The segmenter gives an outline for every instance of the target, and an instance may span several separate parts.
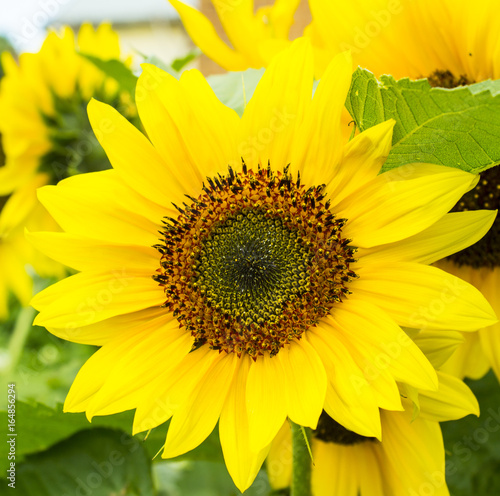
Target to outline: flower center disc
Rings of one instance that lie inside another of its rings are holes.
[[[475,268],[486,267],[492,269],[500,266],[500,221],[497,215],[492,226],[485,236],[472,246],[452,255],[446,258],[451,260],[460,266],[465,265]],[[496,166],[481,173],[479,181],[475,188],[465,194],[456,206],[451,210],[460,212],[463,211],[483,209],[500,209],[500,167]]]
[[[451,71],[447,70],[435,70],[432,74],[428,76],[428,81],[430,86],[434,87],[452,89],[461,86],[469,85],[474,83],[474,81],[469,80],[466,75],[455,76]]]
[[[323,411],[320,416],[317,427],[313,434],[314,437],[326,443],[333,443],[343,445],[350,445],[359,444],[365,442],[372,442],[377,439],[373,437],[366,437],[358,434],[347,429],[333,419],[324,411]]]
[[[322,186],[305,189],[298,177],[294,182],[287,170],[275,174],[270,167],[253,172],[243,164],[242,172],[236,174],[230,167],[227,175],[208,179],[202,194],[179,210],[179,218],[164,218],[165,229],[160,244],[154,246],[161,252],[161,268],[153,278],[165,288],[166,305],[194,337],[197,347],[206,343],[213,349],[256,357],[266,352],[275,355],[281,347],[295,339],[329,312],[332,306],[349,293],[347,283],[357,275],[348,267],[353,261],[354,248],[348,246],[350,240],[341,237],[345,219],[337,219],[329,210],[329,202],[323,203]]]

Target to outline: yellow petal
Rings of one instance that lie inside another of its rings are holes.
[[[289,31],[294,21],[294,15],[300,3],[300,0],[275,0],[269,12],[269,17],[277,38],[288,38]]]
[[[234,155],[236,133],[239,121],[237,114],[222,104],[216,97],[206,81],[199,72],[194,70],[185,72],[180,81],[158,68],[149,64],[143,64],[143,72],[137,84],[136,96],[139,113],[148,135],[155,147],[162,155],[179,183],[183,185],[184,192],[193,196],[198,196],[206,176],[211,176],[220,171],[224,172],[230,162],[234,166],[238,157]]]
[[[291,163],[291,172],[299,171],[304,183],[310,185],[328,183],[332,177],[336,176],[339,163],[342,157],[343,139],[340,128],[341,122],[341,114],[351,81],[352,69],[352,60],[349,53],[339,55],[333,59],[315,92],[312,102],[307,108],[301,128],[293,144]]]
[[[193,337],[184,329],[179,329],[178,321],[174,319],[161,326],[151,326],[148,333],[144,335],[143,339],[125,352],[119,360],[115,361],[114,366],[102,387],[92,398],[86,408],[88,418],[97,415],[110,415],[135,408],[144,401],[143,388],[158,376],[158,368],[173,369],[189,352],[193,343]]]
[[[492,367],[498,377],[500,377],[500,323],[498,323],[480,330],[479,335],[483,351],[489,360]],[[496,267],[492,270],[488,271],[486,276],[480,287],[483,293],[498,314],[500,314],[500,293],[498,289],[500,285],[500,268]]]
[[[301,39],[294,42],[290,48],[281,53],[275,58],[262,77],[244,112],[241,122],[241,131],[237,149],[238,153],[245,161],[249,168],[256,168],[259,163],[265,167],[269,161],[274,170],[284,168],[289,162],[291,145],[298,136],[298,130],[312,95],[313,69],[311,47],[308,41]]]
[[[324,407],[329,416],[349,430],[364,436],[381,438],[381,428],[378,404],[369,384],[364,375],[351,356],[349,351],[337,337],[335,329],[322,322],[317,328],[310,329],[307,334],[307,338],[320,356],[325,366],[329,382]]]
[[[439,385],[438,390],[434,392],[428,391],[419,391],[420,417],[422,418],[438,422],[458,419],[470,414],[479,415],[479,405],[473,393],[467,385],[459,379],[448,374],[438,371]]]
[[[286,421],[271,444],[270,450],[266,462],[266,470],[272,490],[283,489],[289,487],[291,483],[292,473],[292,465],[293,457],[291,431],[289,422]]]
[[[167,367],[159,369],[156,377],[142,391],[142,400],[136,409],[133,427],[133,434],[149,430],[165,422],[185,403],[211,367],[220,359],[220,355],[209,349],[207,344],[187,354],[176,367]]]
[[[455,351],[464,341],[464,335],[459,332],[453,331],[442,332],[441,330],[421,330],[417,335],[412,338],[415,343],[431,363],[436,369],[440,367],[453,355]]]
[[[372,362],[375,369],[386,370],[398,381],[405,382],[417,388],[436,390],[438,384],[435,370],[424,355],[415,344],[390,317],[379,308],[354,294],[354,295],[340,304],[325,320],[329,322],[342,332],[355,347],[362,348],[364,353],[372,356]]]
[[[101,241],[65,233],[51,232],[39,232],[33,233],[27,232],[26,237],[37,249],[54,259],[77,270],[104,270],[119,269],[124,266],[134,271],[143,271],[152,275],[160,266],[160,255],[153,247],[111,244],[106,244]]]
[[[280,350],[276,357],[281,361],[284,372],[286,387],[287,410],[289,418],[297,424],[315,429],[325,401],[327,382],[326,371],[315,349],[304,339],[298,342],[294,341]]]
[[[162,457],[171,458],[187,452],[196,447],[211,433],[218,421],[230,387],[233,381],[240,359],[233,353],[220,355],[220,359],[214,362],[207,372],[194,388],[186,402],[175,412],[170,424]]]
[[[491,362],[485,354],[484,347],[480,339],[480,334],[483,330],[479,332],[468,333],[459,333],[463,340],[451,356],[441,367],[442,371],[454,376],[462,379],[466,377],[477,380],[484,376],[491,368]],[[496,327],[492,326],[489,329]]]
[[[113,243],[133,244],[151,246],[157,243],[159,237],[157,232],[161,225],[161,218],[172,213],[171,209],[164,209],[140,196],[122,182],[116,171],[110,170],[101,172],[82,174],[63,180],[56,186],[46,186],[38,190],[38,197],[60,226],[68,233],[96,239],[100,239]],[[73,208],[68,210],[68,204]]]
[[[313,494],[316,496],[331,496],[332,494],[346,496],[358,496],[358,483],[355,470],[353,470],[357,462],[352,455],[354,454],[350,447],[332,443],[325,443],[316,439],[313,443],[313,454],[314,464],[311,481]]]
[[[260,469],[269,451],[270,445],[257,452],[250,451],[250,444],[248,423],[246,407],[246,390],[250,357],[242,357],[239,361],[238,367],[220,416],[219,427],[219,435],[226,466],[236,486],[243,492],[252,484]]]
[[[51,327],[48,328],[49,332],[65,340],[78,343],[98,346],[102,346],[108,343],[122,333],[126,333],[131,329],[135,329],[138,333],[144,328],[148,328],[151,326],[161,326],[173,318],[172,314],[165,311],[165,309],[160,307],[152,307],[146,309],[117,316],[85,326],[79,327],[69,325],[61,328]]]
[[[393,129],[396,122],[392,119],[372,127],[353,138],[345,147],[343,158],[333,177],[327,184],[327,191],[332,202],[332,206],[336,205],[349,195],[362,188],[377,176],[391,149]],[[337,132],[340,136],[340,126]]]
[[[175,177],[169,170],[168,166],[157,151],[143,134],[117,111],[111,106],[92,99],[88,105],[88,116],[94,132],[115,170],[119,172],[121,178],[133,189],[141,193],[144,197],[152,200],[160,205],[170,206],[171,202],[180,202],[184,200],[184,192],[181,184],[176,181]]]
[[[211,23],[202,13],[178,0],[168,0],[179,14],[186,30],[196,46],[199,46],[208,57],[213,60],[224,69],[232,71],[240,71],[248,68],[247,62],[243,56],[236,51],[231,49],[220,39]]]
[[[365,186],[361,192],[355,192],[337,205],[335,209],[340,217],[348,219],[343,231],[345,237],[352,238],[355,246],[368,247],[398,241],[418,233],[429,227],[446,214],[466,191],[477,182],[477,176],[452,168],[426,164],[411,165],[403,166],[380,175]]]
[[[359,278],[350,284],[351,291],[359,297],[378,306],[387,312],[399,325],[421,329],[454,329],[464,331],[472,331],[497,322],[494,312],[481,293],[471,285],[437,268],[418,264],[402,262],[398,263],[365,266],[356,270]]]
[[[240,165],[242,159],[235,154],[236,144],[236,132],[240,123],[240,118],[234,110],[221,103],[201,73],[196,70],[184,71],[180,79],[180,84],[190,104],[191,112],[187,112],[174,103],[169,93],[163,95],[162,101],[172,117],[199,167],[206,176],[211,176],[220,171],[227,172],[226,165]]]
[[[142,329],[138,331],[134,329],[128,332],[125,332],[108,345],[102,347],[90,357],[80,370],[75,379],[66,398],[64,406],[64,411],[69,412],[80,412],[85,411],[91,398],[96,394],[105,382],[116,363],[120,360],[123,355],[136,345],[141,342],[148,333],[148,329]]]
[[[449,213],[444,216],[433,225],[417,234],[396,243],[385,244],[369,248],[359,248],[357,256],[371,262],[401,261],[416,262],[426,264],[430,264],[468,247],[475,243],[484,236],[494,222],[497,211],[478,210],[473,211]]]
[[[26,219],[33,211],[38,202],[36,194],[36,189],[46,184],[49,178],[44,174],[38,174],[21,186],[10,196],[4,204],[0,212],[0,236],[4,237],[12,230],[20,226],[25,224]]]
[[[445,479],[445,458],[443,442],[439,424],[418,418],[411,422],[411,412],[381,412],[382,418],[384,438],[381,447],[383,452],[380,464],[384,474],[384,483],[387,488],[386,493],[395,495],[410,494],[412,490],[418,493],[421,488],[432,486],[435,495],[442,496],[448,495]]]
[[[80,273],[65,279],[53,285],[36,295],[30,303],[41,312],[35,319],[36,325],[59,328],[72,329],[91,324],[119,315],[125,314],[158,305],[162,305],[165,300],[165,294],[162,288],[153,280],[149,274],[137,273],[123,267],[119,270],[114,270],[107,272],[96,272]]]
[[[247,407],[250,437],[250,446],[253,451],[258,451],[271,443],[273,439],[283,424],[287,416],[286,403],[286,381],[281,361],[267,354],[256,359],[251,365],[248,377],[247,388]]]

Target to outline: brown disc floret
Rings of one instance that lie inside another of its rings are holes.
[[[160,244],[155,246],[161,254],[161,266],[154,278],[163,286],[166,296],[165,306],[171,310],[180,322],[194,336],[197,347],[207,343],[211,348],[229,353],[247,354],[254,358],[267,352],[273,355],[316,323],[349,293],[348,282],[357,275],[350,268],[355,250],[341,234],[345,219],[337,219],[329,209],[330,201],[325,201],[324,186],[306,188],[300,181],[300,176],[293,180],[287,169],[274,173],[269,166],[253,171],[244,164],[238,174],[229,166],[227,175],[208,178],[201,195],[180,207],[176,206],[180,215],[176,218],[164,218],[164,227]]]

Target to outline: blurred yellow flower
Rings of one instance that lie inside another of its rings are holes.
[[[290,29],[294,21],[294,14],[301,0],[277,0],[271,5],[261,7],[254,12],[254,0],[212,0],[214,7],[232,47],[228,46],[219,36],[211,22],[199,11],[178,0],[168,0],[180,15],[185,28],[193,41],[206,55],[226,70],[237,71],[255,68],[267,67],[273,55],[289,45],[288,37]]]
[[[36,199],[36,188],[45,184],[53,184],[65,177],[78,173],[110,168],[110,164],[94,136],[86,112],[86,104],[93,95],[118,107],[128,116],[135,115],[136,111],[119,89],[117,81],[107,77],[89,61],[80,56],[78,51],[106,60],[120,57],[118,35],[105,23],[95,30],[86,23],[80,30],[76,41],[71,28],[64,28],[60,35],[55,32],[49,33],[39,53],[21,53],[18,63],[9,52],[2,53],[2,63],[5,74],[0,83],[0,131],[6,162],[0,169],[0,196],[10,195],[0,214],[0,245],[2,272],[0,279],[0,318],[5,317],[8,294],[11,290],[25,306],[31,297],[32,275],[27,272],[27,266],[31,266],[40,276],[62,277],[66,272],[62,265],[54,262],[23,243],[24,227],[34,230],[46,229],[57,230],[57,225]]]

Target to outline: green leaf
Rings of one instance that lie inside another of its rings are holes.
[[[393,147],[383,169],[387,170],[410,163],[431,163],[453,167],[475,173],[483,171],[500,163],[500,81],[488,81],[470,86],[451,89],[432,88],[426,80],[412,81],[408,79],[396,80],[390,76],[382,76],[380,83],[371,72],[358,68],[354,74],[349,94],[346,101],[347,108],[361,132],[392,117],[396,122],[393,138]]]
[[[497,471],[500,466],[500,387],[494,374],[492,371],[480,381],[467,381],[479,401],[481,412],[479,417],[470,415],[460,420],[442,423],[446,454],[446,476],[451,495],[456,496],[488,496],[500,494],[500,478]]]
[[[180,461],[176,458],[171,461],[162,462],[154,465],[153,469],[159,490],[158,496],[234,496],[242,494],[234,484],[223,461],[218,462],[210,461]],[[245,491],[244,496],[260,496],[269,494],[270,488],[267,476],[264,470],[261,470],[250,488]]]
[[[114,59],[104,60],[98,57],[80,52],[79,54],[91,62],[108,76],[116,80],[120,85],[121,89],[133,96],[135,93],[135,89],[138,78],[133,73],[122,61]]]
[[[184,67],[201,54],[201,50],[198,48],[196,48],[192,50],[185,56],[184,57],[175,59],[172,63],[171,66],[174,71],[180,72]]]
[[[207,80],[219,100],[223,103],[237,112],[241,116],[246,105],[252,96],[258,83],[264,72],[264,69],[257,70],[252,69],[242,72],[234,72],[218,75],[209,76]]]
[[[16,494],[23,496],[60,496],[74,494],[101,496],[123,495],[132,496],[154,496],[151,472],[151,463],[140,442],[124,433],[119,431],[100,428],[88,432],[82,431],[55,445],[48,450],[28,457],[26,461],[16,466],[16,480],[15,484]]]
[[[46,450],[51,446],[82,430],[104,427],[120,429],[129,434],[132,430],[134,411],[123,412],[115,415],[93,417],[92,424],[87,420],[84,413],[64,413],[60,404],[54,409],[39,403],[28,403],[21,401],[16,402],[16,462],[21,461],[26,455]],[[184,460],[223,460],[217,429],[215,429],[205,442],[193,450],[177,458]],[[151,460],[162,447],[165,441],[168,428],[167,422],[152,430],[144,444]],[[0,411],[0,425],[8,425],[7,411]],[[9,462],[6,457],[0,457],[0,471],[6,470]],[[142,440],[147,436],[144,432],[136,435],[136,439]],[[162,460],[158,456],[157,461]]]

